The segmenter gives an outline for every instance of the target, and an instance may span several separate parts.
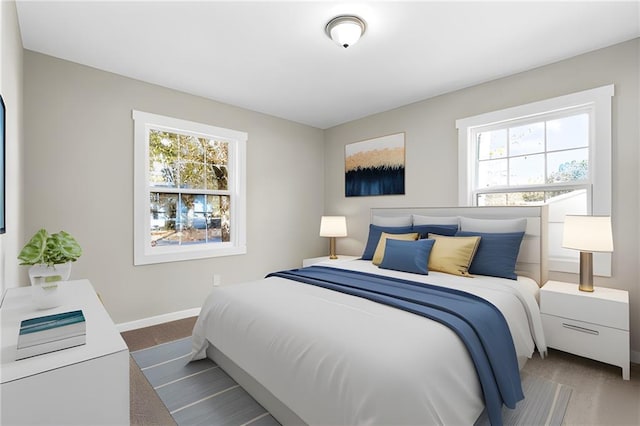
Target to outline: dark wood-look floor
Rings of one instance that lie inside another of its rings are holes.
[[[130,357],[130,420],[132,426],[153,425],[172,425],[176,424],[168,411],[134,361]],[[167,323],[121,333],[131,352],[190,336],[197,317],[193,317]]]

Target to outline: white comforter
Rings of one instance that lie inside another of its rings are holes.
[[[440,424],[453,425],[472,424],[482,412],[484,405],[480,386],[472,360],[460,339],[447,327],[425,318],[364,299],[276,277],[259,281],[216,287],[206,301],[194,329],[193,340],[194,359],[203,358],[209,341],[260,383],[309,425],[393,425]],[[537,300],[538,285],[532,280],[522,277],[518,281],[487,277],[465,278],[434,272],[424,276],[379,269],[368,261],[336,262],[330,266],[376,273],[460,289],[487,299],[502,311],[509,325],[520,361],[532,356],[535,344],[541,353],[546,352]]]

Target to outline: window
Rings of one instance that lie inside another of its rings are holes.
[[[589,132],[590,112],[578,108],[556,113],[545,114],[526,120],[514,120],[494,126],[481,126],[471,130],[471,137],[475,150],[475,174],[471,191],[472,203],[479,206],[486,205],[527,205],[548,202],[561,195],[577,191],[581,193],[590,188],[589,159]]]
[[[139,265],[246,253],[245,218],[246,133],[133,110],[135,138],[134,264]]]
[[[578,252],[560,247],[565,214],[587,214],[610,215],[611,207],[611,99],[614,87],[610,85],[556,98],[458,120],[456,124],[459,131],[459,205],[493,206],[498,205],[528,205],[545,203],[549,205],[549,266],[552,271],[577,272]],[[610,254],[597,254],[594,258],[594,271],[600,275],[610,275]]]

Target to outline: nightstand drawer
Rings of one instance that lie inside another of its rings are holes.
[[[611,364],[622,366],[629,366],[629,332],[612,328],[545,314],[541,314],[547,345],[550,347]]]
[[[548,282],[540,293],[540,303],[541,313],[568,318],[627,331],[629,330],[629,320],[628,297],[627,293],[617,290],[599,287],[593,293],[577,292],[577,285],[571,285],[563,283]]]

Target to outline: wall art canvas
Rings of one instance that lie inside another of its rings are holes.
[[[345,145],[345,193],[346,197],[358,196],[396,195],[405,193],[405,133],[399,133]]]

